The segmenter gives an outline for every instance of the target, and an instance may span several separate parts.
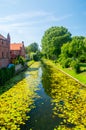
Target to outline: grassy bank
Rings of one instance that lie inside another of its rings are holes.
[[[81,67],[81,73],[77,74],[78,73],[74,73],[76,72],[70,68],[61,68],[63,67],[59,64],[57,63],[54,65],[58,66],[56,67],[62,70],[75,78],[81,82],[81,83],[86,85],[86,70],[85,72],[86,66]]]

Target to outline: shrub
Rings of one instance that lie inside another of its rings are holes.
[[[71,66],[75,71],[76,73],[80,73],[80,65],[78,61],[72,61]]]
[[[24,67],[25,62],[25,58],[21,56],[19,56],[18,59],[19,63],[21,63]]]
[[[82,55],[79,57],[79,61],[85,63],[86,61],[86,55]]]
[[[10,78],[14,76],[15,72],[15,67],[13,66],[9,68],[1,68],[0,71],[0,85],[4,85],[6,81],[10,79]]]
[[[70,58],[66,58],[68,59],[63,58],[60,62],[63,68],[67,68],[70,67],[72,59]]]

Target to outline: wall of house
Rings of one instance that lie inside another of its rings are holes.
[[[13,59],[20,55],[20,51],[18,50],[11,50],[10,53],[11,59]]]
[[[9,64],[10,60],[10,44],[8,39],[2,40],[4,39],[0,39],[0,68],[5,67]]]
[[[24,57],[25,59],[25,51],[24,44],[21,48],[20,55]]]
[[[11,59],[13,59],[17,57],[17,56],[21,56],[25,57],[25,49],[23,44],[20,44],[23,46],[19,46],[21,47],[17,49],[19,50],[10,50]],[[18,43],[14,44],[17,45],[17,44]]]

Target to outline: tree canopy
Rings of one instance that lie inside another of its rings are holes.
[[[33,43],[32,43],[28,46],[25,48],[26,52],[26,53],[28,56],[30,60],[35,60],[36,61],[40,60],[41,55],[38,44],[35,42]]]
[[[72,61],[74,60],[80,62],[86,62],[86,39],[84,37],[80,36],[76,36],[72,38],[71,42],[69,42],[65,44],[61,47],[61,54],[59,60],[61,64],[62,62],[62,64],[64,67],[69,66],[70,66]]]
[[[71,34],[68,30],[68,29],[62,26],[61,27],[55,26],[56,27],[52,27],[45,31],[44,35],[42,39],[42,51],[46,57],[50,59],[58,57],[58,56],[61,52],[61,46],[65,43],[71,40]]]
[[[35,52],[39,50],[38,45],[35,41],[34,43],[32,43],[28,46],[26,48],[26,53]]]

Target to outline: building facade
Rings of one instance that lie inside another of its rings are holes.
[[[0,34],[0,68],[4,67],[8,67],[7,66],[10,62],[10,36],[8,32],[7,38],[6,38]]]
[[[10,52],[11,60],[17,58],[15,57],[21,56],[25,58],[25,51],[24,42],[20,43],[11,43],[10,46]]]

